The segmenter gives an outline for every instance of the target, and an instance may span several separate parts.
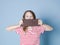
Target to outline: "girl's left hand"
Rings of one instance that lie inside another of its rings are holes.
[[[38,20],[38,25],[42,25],[43,24],[42,20]]]

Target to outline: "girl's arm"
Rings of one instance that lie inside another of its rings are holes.
[[[54,29],[50,26],[45,24],[41,25],[45,28],[45,31],[52,31]]]
[[[38,20],[38,24],[44,27],[45,29],[45,31],[52,31],[54,29],[50,26],[45,24],[43,24],[42,20]]]
[[[21,27],[19,26],[24,22],[21,20],[20,19],[19,24],[7,27],[6,30],[11,31],[17,28],[17,27]]]
[[[8,26],[6,29],[6,30],[11,31],[15,29],[21,25],[14,25],[12,26]]]

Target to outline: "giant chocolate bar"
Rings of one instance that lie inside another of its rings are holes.
[[[39,25],[38,24],[38,19],[23,19],[23,24],[20,26],[41,26]]]

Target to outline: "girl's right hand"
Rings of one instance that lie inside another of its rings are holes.
[[[19,23],[20,27],[22,23],[23,25],[23,20],[20,20]]]

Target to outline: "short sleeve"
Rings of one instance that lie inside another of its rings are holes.
[[[22,31],[22,27],[17,27],[15,30],[17,34],[20,34]]]
[[[39,26],[38,28],[38,32],[43,34],[45,29],[43,26]]]

